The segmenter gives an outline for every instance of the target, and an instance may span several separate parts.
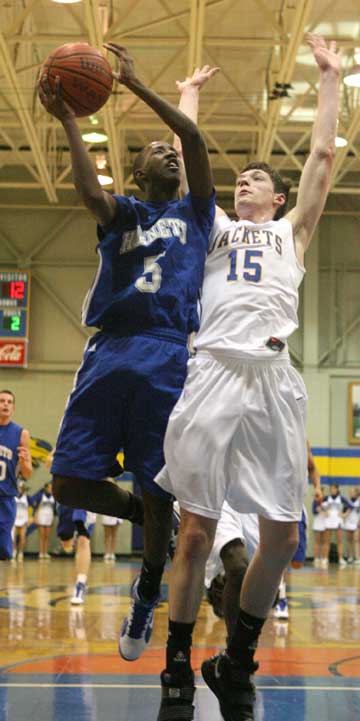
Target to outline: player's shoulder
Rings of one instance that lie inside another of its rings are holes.
[[[10,430],[13,432],[22,434],[24,432],[24,428],[18,424],[14,421],[10,421],[10,422],[7,427]]]

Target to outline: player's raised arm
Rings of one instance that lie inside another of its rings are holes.
[[[326,200],[335,152],[335,142],[339,101],[339,83],[341,60],[341,53],[336,50],[336,43],[331,41],[328,48],[325,41],[321,36],[308,34],[307,40],[319,68],[320,76],[317,116],[313,134],[311,152],[305,164],[300,180],[296,206],[287,216],[293,225],[296,247],[299,260],[302,261],[304,252],[308,246],[313,232],[323,210]]]
[[[177,81],[176,85],[180,95],[178,108],[197,125],[198,120],[199,100],[200,89],[220,70],[217,66],[212,68],[208,65],[205,65],[201,68],[196,68],[191,76],[186,77],[184,81]],[[175,134],[173,144],[183,163],[183,156],[181,139]],[[189,190],[186,174],[184,169],[180,187],[182,194],[186,194]]]
[[[49,113],[58,119],[62,124],[68,139],[71,154],[73,178],[75,187],[83,202],[101,224],[106,226],[111,222],[115,214],[116,206],[116,201],[111,195],[103,190],[99,182],[95,168],[83,142],[74,111],[62,98],[60,78],[56,78],[54,89],[51,89],[46,73],[41,77],[38,90],[41,103]]]
[[[25,429],[23,429],[20,438],[20,445],[18,448],[18,454],[19,464],[22,476],[27,480],[32,474],[33,469],[30,448],[30,437],[29,432]]]
[[[127,87],[155,111],[160,118],[166,123],[180,139],[182,147],[184,161],[189,188],[194,195],[201,197],[208,197],[212,194],[213,184],[212,174],[209,161],[207,148],[204,138],[194,122],[177,108],[169,103],[143,84],[137,77],[134,70],[133,62],[125,48],[113,43],[106,43],[105,47],[116,55],[120,64],[119,72],[114,73],[114,77],[121,83]]]

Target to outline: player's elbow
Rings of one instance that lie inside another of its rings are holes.
[[[324,143],[318,142],[313,149],[313,152],[318,162],[319,162],[331,168],[335,157],[336,148],[334,143]]]

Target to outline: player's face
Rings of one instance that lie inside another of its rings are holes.
[[[247,218],[251,219],[252,214],[262,211],[274,214],[276,209],[274,202],[276,198],[279,194],[275,193],[272,179],[265,171],[258,169],[252,169],[241,173],[236,182],[234,200],[235,206],[235,210],[239,218]]]
[[[10,418],[15,408],[14,401],[13,397],[7,393],[0,393],[0,417],[4,419]]]
[[[331,485],[330,488],[330,493],[332,496],[336,496],[338,493],[338,487],[335,485]]]
[[[149,145],[144,168],[147,178],[156,183],[160,181],[163,183],[167,183],[172,186],[178,186],[180,182],[180,160],[177,151],[169,143],[154,142]]]

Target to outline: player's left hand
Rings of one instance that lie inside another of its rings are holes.
[[[176,81],[176,85],[179,92],[182,93],[184,89],[190,86],[198,88],[200,90],[206,82],[219,72],[220,68],[216,67],[211,68],[209,65],[205,65],[201,68],[195,68],[194,72],[192,76],[188,76],[182,81]]]
[[[336,41],[330,41],[328,47],[325,40],[322,36],[311,33],[306,34],[306,41],[312,51],[314,57],[321,72],[332,71],[337,74],[340,74],[342,54],[342,49],[337,49]]]
[[[113,72],[113,76],[120,84],[128,85],[131,81],[136,79],[134,68],[134,62],[128,52],[127,48],[114,43],[109,42],[104,44],[103,47],[113,53],[116,57],[118,61],[118,70]]]

